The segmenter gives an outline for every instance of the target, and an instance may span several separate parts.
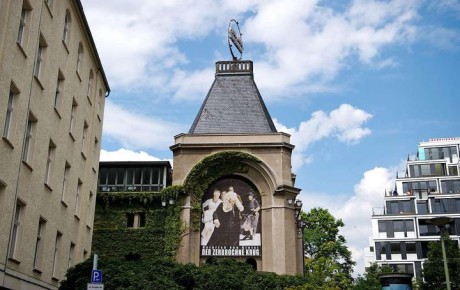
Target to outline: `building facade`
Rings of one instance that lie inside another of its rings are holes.
[[[301,189],[294,187],[294,176],[291,170],[291,155],[294,147],[290,142],[290,135],[277,131],[254,81],[252,61],[217,61],[215,79],[188,133],[175,136],[175,143],[171,147],[174,156],[173,185],[184,185],[188,191],[180,202],[182,206],[181,219],[186,229],[186,233],[182,235],[181,243],[177,254],[177,260],[184,263],[193,263],[197,265],[210,262],[215,257],[231,257],[245,261],[260,271],[274,272],[280,274],[303,274],[302,236],[297,227],[294,205],[287,200],[294,200]]]
[[[376,262],[380,264],[387,264],[402,272],[412,273],[416,278],[420,278],[420,274],[427,256],[429,241],[440,241],[440,230],[429,221],[433,218],[444,216],[452,219],[451,223],[445,226],[451,238],[458,242],[460,238],[460,191],[459,154],[460,138],[439,138],[420,143],[416,155],[407,159],[405,176],[397,176],[395,188],[386,190],[384,200],[384,208],[373,208],[372,223],[372,236],[370,249],[366,249],[367,262]]]
[[[172,179],[172,171],[169,161],[118,161],[116,162],[100,162],[99,179],[94,220],[94,226],[92,250],[102,258],[107,257],[114,257],[132,259],[160,259],[168,256],[164,241],[169,229],[165,223],[172,211],[178,206],[170,203],[170,199],[162,198],[160,193],[162,189],[171,185]],[[168,258],[175,259],[170,254]],[[172,203],[177,200],[173,199]]]
[[[104,102],[110,90],[80,0],[6,0],[0,2],[0,91],[0,184],[0,289],[56,289],[69,267],[90,256],[98,169]]]

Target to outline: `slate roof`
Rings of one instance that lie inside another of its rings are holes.
[[[229,61],[225,62],[217,62],[215,79],[198,113],[192,126],[189,131],[189,134],[211,133],[252,133],[256,134],[271,133],[277,132],[272,120],[254,81],[252,67],[252,61],[240,61],[236,62]]]

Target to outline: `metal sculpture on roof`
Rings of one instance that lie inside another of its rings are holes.
[[[241,60],[244,49],[243,44],[241,31],[240,33],[239,23],[234,19],[231,19],[229,23],[228,30],[228,43],[230,52],[232,56],[232,59],[235,61]],[[239,53],[239,58],[235,55],[238,55],[234,51],[233,46]]]

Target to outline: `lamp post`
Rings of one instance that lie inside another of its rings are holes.
[[[442,251],[444,266],[445,275],[447,290],[451,290],[450,280],[449,275],[447,261],[445,246],[443,234],[443,230],[445,226],[446,225],[453,221],[453,219],[448,217],[437,217],[429,220],[428,222],[432,224],[437,226],[440,230],[441,241]]]
[[[306,223],[301,218],[301,211],[303,204],[301,200],[289,198],[290,199],[287,199],[288,204],[294,206],[294,214],[297,231],[297,235],[301,235],[302,241],[301,239],[301,244],[302,252],[301,250],[302,258],[302,272],[304,277],[305,275],[305,267],[304,246],[304,240],[303,233],[305,226],[306,228]]]

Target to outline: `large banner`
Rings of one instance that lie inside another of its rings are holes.
[[[237,178],[225,178],[214,183],[203,196],[202,201],[201,234],[201,256],[252,256],[261,256],[261,198],[255,187],[250,182]]]

